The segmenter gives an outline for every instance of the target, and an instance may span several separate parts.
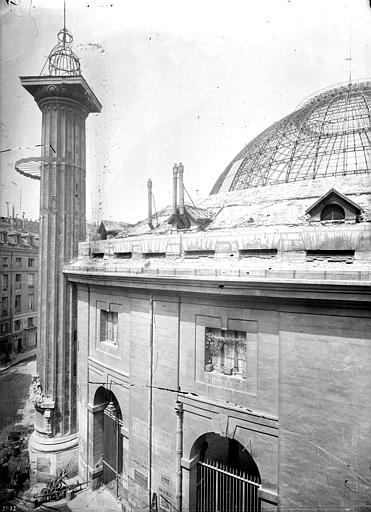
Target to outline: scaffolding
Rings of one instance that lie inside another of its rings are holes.
[[[294,112],[271,126],[247,145],[229,165],[219,178],[212,189],[211,194],[227,191],[238,190],[272,184],[314,179],[318,177],[340,176],[350,174],[371,173],[371,118],[370,114],[371,96],[371,81],[362,81],[354,83],[348,83],[320,92],[304,101]]]

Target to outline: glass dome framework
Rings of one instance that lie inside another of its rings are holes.
[[[350,174],[371,172],[371,119],[370,115],[371,93],[371,82],[350,83],[333,88],[316,95],[303,102],[296,111],[271,126],[247,145],[229,165],[213,187],[211,194],[272,184]]]

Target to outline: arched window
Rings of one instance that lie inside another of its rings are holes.
[[[322,209],[321,216],[321,221],[328,221],[341,220],[345,219],[345,212],[343,208],[339,205],[337,204],[330,204],[326,206]]]

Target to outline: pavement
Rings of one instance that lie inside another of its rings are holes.
[[[4,366],[0,366],[0,373],[5,371],[10,368],[24,361],[32,359],[36,357],[36,347],[34,348],[29,349],[15,355],[17,356]]]
[[[72,500],[68,501],[64,498],[60,500],[52,502],[48,502],[35,509],[35,511],[66,512],[122,512],[125,510],[119,501],[115,499],[105,487],[102,487],[93,491],[88,488],[78,492]],[[26,511],[30,510],[30,506],[23,508],[21,503],[17,503],[19,510]],[[27,501],[22,503],[27,506]]]
[[[91,512],[122,512],[121,504],[114,498],[106,488],[102,487],[94,491],[87,489],[76,494],[76,497],[72,500],[66,503],[67,508],[66,510],[73,512],[78,512],[82,511]]]

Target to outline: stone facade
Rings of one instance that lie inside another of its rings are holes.
[[[77,288],[79,473],[95,487],[104,484],[122,500],[125,510],[136,511],[152,505],[161,511],[246,510],[370,510],[370,407],[371,275],[371,249],[369,173],[346,167],[342,173],[256,187],[217,193],[199,201],[196,208],[177,200],[177,182],[182,187],[183,168],[173,173],[174,204],[122,231],[111,239],[80,243],[78,258],[64,268],[65,275]],[[191,210],[207,223],[182,222]]]
[[[174,246],[186,237],[193,240],[193,247],[205,242],[205,234],[173,234],[160,240],[156,237],[130,238],[80,244],[80,258],[64,269],[67,276],[78,288],[78,361],[79,469],[81,477],[91,480],[95,486],[102,483],[103,430],[99,428],[97,416],[107,404],[97,402],[101,387],[111,391],[116,398],[122,413],[122,488],[118,491],[129,511],[148,505],[148,481],[165,511],[168,503],[185,511],[195,510],[197,451],[197,440],[210,432],[238,441],[252,456],[259,470],[261,480],[259,494],[262,510],[277,510],[315,508],[345,510],[350,506],[370,506],[367,454],[369,450],[370,380],[369,350],[371,319],[367,306],[370,299],[370,281],[365,263],[335,263],[333,270],[323,270],[329,262],[299,264],[285,259],[286,269],[274,268],[274,258],[265,259],[254,272],[255,260],[238,257],[231,267],[228,254],[192,259],[185,258],[186,245],[173,270],[172,256],[132,259],[121,260],[116,249],[120,243],[122,251],[142,245],[144,254]],[[207,328],[246,332],[246,378],[206,371],[205,332]],[[100,333],[100,309],[118,311],[117,344],[102,341]],[[222,246],[237,234],[210,233],[206,237],[213,237]],[[179,431],[177,408],[182,403],[181,448],[177,442]],[[238,235],[238,241],[250,235],[246,230]],[[283,244],[285,230],[275,235]],[[101,252],[94,258],[97,243]]]
[[[38,223],[27,221],[27,227],[20,219],[2,218],[0,222],[0,248],[1,282],[1,298],[0,351],[4,358],[9,356],[14,357],[16,353],[36,346],[37,340],[37,327],[38,309],[37,305],[38,287],[38,250],[39,244]]]

